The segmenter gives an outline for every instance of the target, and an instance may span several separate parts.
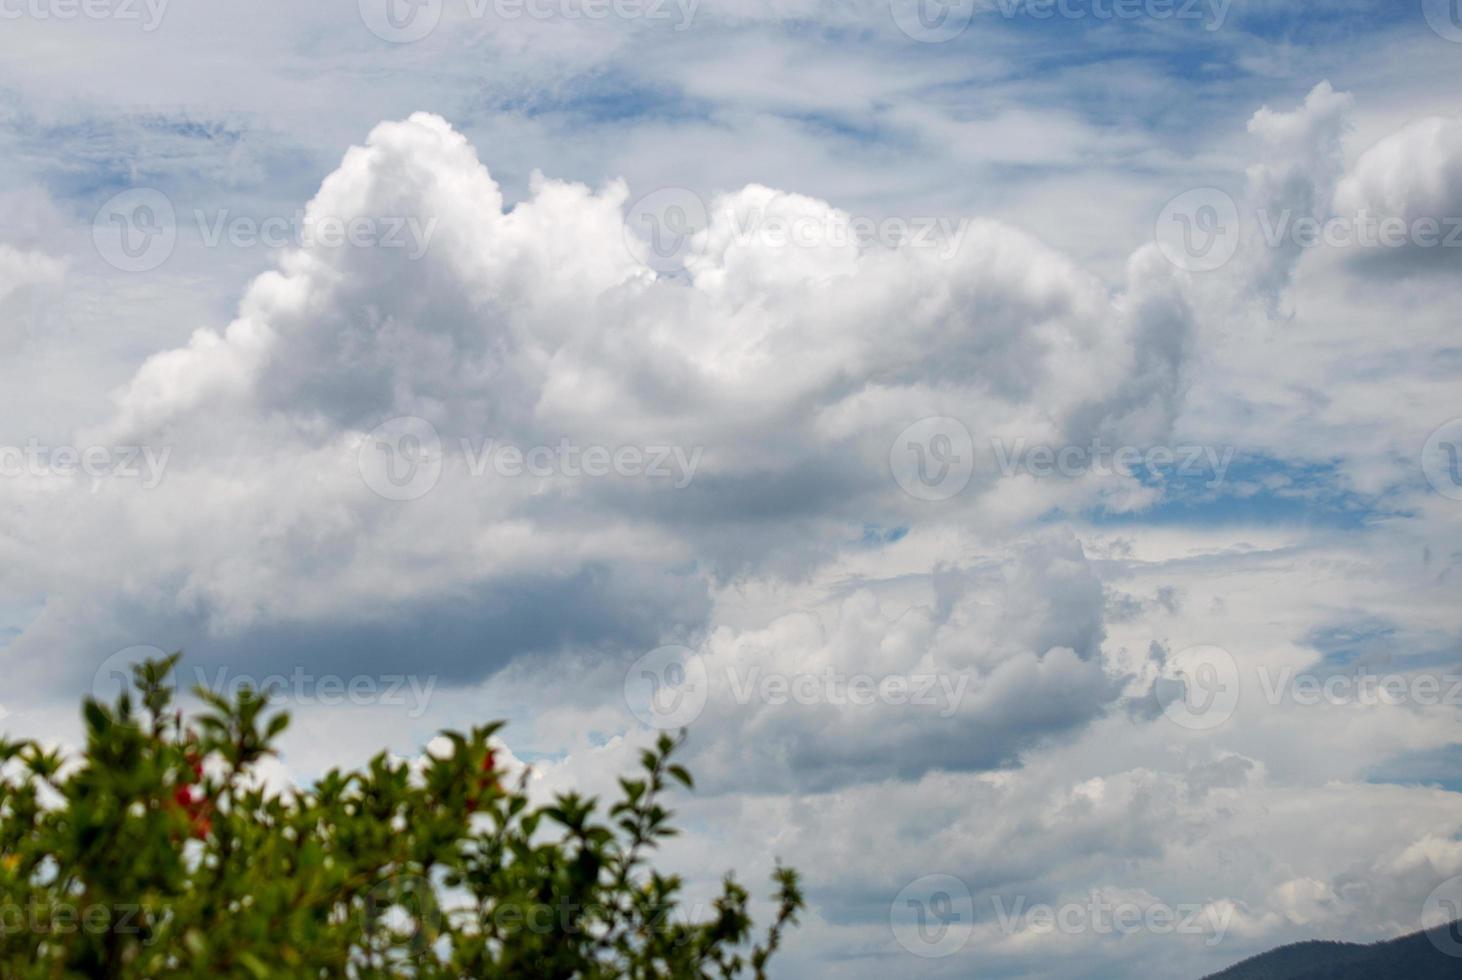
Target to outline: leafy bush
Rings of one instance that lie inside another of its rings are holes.
[[[137,702],[125,691],[112,706],[85,701],[85,756],[72,760],[29,741],[0,741],[0,977],[543,977],[620,978],[764,976],[768,959],[803,904],[794,871],[777,868],[774,919],[759,943],[753,940],[747,892],[729,877],[704,916],[687,916],[679,879],[650,869],[645,855],[673,831],[661,799],[671,782],[691,787],[691,775],[670,760],[678,742],[666,736],[642,756],[643,774],[618,781],[624,795],[601,816],[595,800],[571,793],[536,808],[497,766],[490,740],[499,725],[445,733],[452,749],[414,767],[380,753],[360,772],[330,771],[311,788],[272,793],[262,788],[256,769],[288,722],[285,713],[270,714],[265,696],[245,690],[233,701],[200,689],[208,710],[188,722],[174,706],[168,681],[176,656],[136,667]]]

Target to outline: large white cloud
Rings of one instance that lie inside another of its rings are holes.
[[[57,528],[68,546],[10,537],[8,562],[48,596],[46,613],[8,652],[19,662],[63,624],[94,651],[129,623],[150,642],[246,642],[252,629],[291,659],[370,624],[377,642],[348,641],[363,662],[408,639],[409,628],[385,641],[380,621],[437,622],[446,642],[438,655],[458,676],[482,675],[522,651],[597,642],[635,646],[650,640],[654,621],[700,628],[707,581],[764,567],[807,568],[836,551],[825,531],[855,537],[866,523],[892,526],[929,515],[928,505],[905,494],[887,471],[895,435],[924,416],[954,416],[982,438],[1016,432],[1052,444],[1159,440],[1179,407],[1190,317],[1178,274],[1148,246],[1133,257],[1119,293],[1023,233],[985,221],[938,247],[786,244],[727,226],[735,214],[808,221],[828,241],[839,240],[850,217],[821,202],[753,187],[715,199],[685,279],[652,274],[625,236],[626,187],[614,182],[599,191],[536,177],[532,197],[510,209],[470,144],[437,116],[378,126],[325,182],[307,209],[307,226],[370,221],[377,234],[399,234],[402,247],[334,245],[321,233],[250,284],[236,319],[224,329],[200,328],[186,346],[152,356],[119,392],[114,416],[77,435],[83,445],[150,447],[167,458],[159,485],[44,477],[6,486],[28,525]],[[580,447],[676,447],[682,472],[675,478],[504,477],[471,471],[487,439],[526,450],[567,440]],[[425,419],[443,446],[442,478],[420,500],[384,500],[361,474],[361,447],[374,427],[401,416]],[[994,468],[985,464],[967,492],[947,506],[977,520]],[[109,612],[67,600],[119,576],[127,583]],[[79,543],[106,527],[114,546],[85,554]],[[584,598],[566,618],[545,614],[577,593]]]
[[[161,483],[38,475],[0,483],[0,576],[21,626],[0,653],[15,691],[45,691],[133,642],[188,646],[191,661],[254,673],[283,668],[444,674],[428,716],[305,708],[285,760],[301,777],[383,738],[407,748],[437,726],[514,713],[509,735],[540,770],[539,792],[572,785],[606,792],[646,738],[620,699],[625,665],[662,641],[698,651],[716,684],[690,745],[707,799],[684,808],[693,831],[670,856],[702,885],[734,862],[754,874],[777,854],[808,872],[816,909],[795,941],[796,971],[821,975],[1192,975],[1273,943],[1306,935],[1383,936],[1415,925],[1425,893],[1457,867],[1458,795],[1409,783],[1396,758],[1458,742],[1455,713],[1266,706],[1252,670],[1262,664],[1336,670],[1332,635],[1369,629],[1425,654],[1456,640],[1457,509],[1425,491],[1414,453],[1455,404],[1454,299],[1443,286],[1415,296],[1369,281],[1359,286],[1315,251],[1253,248],[1224,273],[1188,276],[1120,231],[1150,227],[1147,196],[1188,165],[1148,132],[1133,135],[1043,105],[1072,76],[1000,77],[1003,62],[921,52],[888,77],[829,92],[789,83],[827,53],[789,46],[778,65],[699,48],[680,72],[687,91],[735,111],[671,131],[711,169],[753,145],[763,181],[707,199],[712,222],[690,245],[685,271],[656,276],[626,243],[625,215],[652,183],[585,185],[520,174],[551,159],[557,172],[599,173],[599,154],[673,174],[663,139],[576,143],[537,119],[467,118],[478,147],[433,114],[380,125],[326,179],[309,207],[312,220],[414,221],[423,238],[400,249],[313,246],[287,251],[247,287],[233,322],[164,343],[71,441],[170,450]],[[1320,216],[1364,206],[1402,215],[1456,213],[1455,124],[1429,119],[1408,126],[1346,164],[1353,100],[1325,83],[1295,107],[1254,114],[1244,149],[1210,147],[1193,166],[1230,168],[1253,155],[1246,205]],[[851,244],[858,173],[890,180],[876,150],[837,160],[818,142],[812,178],[802,142],[771,160],[786,127],[745,112],[861,113],[916,145],[942,147],[894,177],[929,198],[967,200],[992,166],[1072,167],[1084,155],[1142,172],[1110,176],[987,190],[1072,254],[1098,253],[1100,273],[1008,223],[978,219],[935,247]],[[1145,444],[1183,436],[1260,455],[1269,468],[1235,474],[1216,499],[1314,499],[1296,471],[1323,465],[1327,488],[1360,499],[1355,528],[1322,507],[1289,523],[1137,523],[1168,489],[1126,478],[1001,476],[989,439],[1038,445]],[[985,903],[968,954],[926,963],[900,950],[887,929],[890,900],[907,881],[934,872],[961,875],[979,898],[1075,901],[1091,890],[1220,908],[1233,924],[1223,945],[1001,931]],[[520,445],[674,445],[701,452],[693,480],[473,475],[461,439]],[[727,673],[794,676],[827,669],[881,676],[931,673],[964,687],[955,708],[737,700]],[[1146,697],[1166,655],[1204,641],[1226,643],[1246,672],[1241,710],[1213,734],[1176,729]],[[975,469],[963,494],[934,504],[907,495],[888,471],[895,435],[932,415],[960,418],[974,435]],[[384,500],[361,474],[360,450],[377,424],[406,414],[429,420],[446,449],[441,478],[418,500]],[[969,77],[990,71],[981,98],[1023,101],[967,114],[919,94]],[[1138,113],[1170,102],[1170,86],[1116,67]],[[31,288],[61,274],[28,245],[8,257]],[[143,98],[174,89],[162,60],[120,89]],[[246,182],[258,168],[259,132],[221,171]],[[308,118],[319,106],[283,99],[277,74],[242,101],[278,100]],[[780,222],[817,232],[800,245],[745,232]],[[578,24],[554,63],[593,63]],[[11,719],[44,727],[40,709],[7,696]],[[158,304],[153,336],[177,336],[174,307]],[[186,169],[186,154],[158,151],[149,173]],[[1399,351],[1393,331],[1401,308],[1414,351]],[[30,63],[27,86],[44,88],[54,68]],[[771,189],[789,171],[802,194]],[[1092,525],[1065,519],[1095,506]],[[519,34],[491,39],[512,54]]]
[[[1409,222],[1424,218],[1462,218],[1462,119],[1430,116],[1413,121],[1362,152],[1335,189],[1335,210],[1340,213],[1368,213],[1379,218],[1399,217]]]

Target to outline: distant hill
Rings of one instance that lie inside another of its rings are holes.
[[[1210,980],[1462,980],[1462,956],[1450,956],[1438,949],[1426,932],[1419,932],[1390,941],[1369,945],[1336,942],[1310,941],[1284,946],[1252,958],[1205,979]],[[1441,936],[1437,941],[1443,946],[1462,954],[1462,921],[1431,931],[1439,934],[1451,928],[1451,937]]]

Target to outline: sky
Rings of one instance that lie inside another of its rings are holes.
[[[192,4],[180,0],[0,0],[0,726],[8,732],[74,745],[81,696],[114,693],[120,672],[150,651],[183,650],[182,687],[269,683],[295,719],[269,774],[282,787],[387,749],[410,758],[443,729],[505,718],[502,750],[544,800],[571,786],[606,797],[660,731],[686,727],[697,792],[675,800],[684,833],[661,854],[701,900],[730,868],[760,895],[777,860],[802,871],[810,904],[779,965],[780,977],[1194,978],[1299,938],[1384,939],[1441,921],[1462,897],[1462,351],[1456,317],[1462,247],[1462,13],[1454,0],[358,0]]]

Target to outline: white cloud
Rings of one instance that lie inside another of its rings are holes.
[[[178,7],[146,49],[105,25],[17,25],[37,54],[7,61],[3,80],[26,104],[2,117],[7,174],[33,182],[29,161],[51,158],[56,210],[8,198],[0,265],[0,338],[26,336],[4,368],[16,407],[4,438],[170,450],[161,484],[46,474],[0,482],[0,577],[10,722],[57,737],[95,662],[134,642],[184,646],[198,665],[441,674],[428,714],[300,706],[279,779],[308,775],[386,742],[408,757],[439,727],[510,715],[509,743],[538,770],[535,793],[573,786],[607,794],[647,737],[621,702],[625,666],[665,641],[700,651],[716,684],[689,746],[704,795],[681,805],[692,832],[666,855],[701,888],[734,863],[752,880],[778,855],[807,872],[815,905],[792,950],[806,975],[1199,975],[1291,937],[1381,938],[1414,926],[1436,877],[1457,873],[1458,795],[1416,785],[1399,760],[1458,742],[1455,712],[1267,705],[1254,668],[1332,669],[1358,633],[1409,668],[1456,647],[1457,506],[1428,492],[1416,456],[1433,428],[1456,414],[1455,289],[1403,256],[1399,276],[1358,275],[1339,255],[1249,242],[1230,269],[1187,275],[1147,243],[1160,203],[1187,186],[1229,186],[1243,205],[1324,217],[1364,207],[1410,218],[1458,213],[1457,124],[1444,117],[1445,87],[1396,68],[1430,52],[1397,33],[1320,47],[1245,32],[1279,6],[1250,4],[1197,49],[1160,28],[1079,35],[1107,58],[1060,65],[1061,37],[988,18],[951,46],[906,45],[882,7],[776,6],[702,12],[715,30],[658,35],[640,25],[457,23],[415,46],[380,46],[357,24],[305,8],[221,13]],[[95,196],[147,182],[167,189],[185,220],[196,204],[287,215],[318,183],[310,218],[415,221],[425,250],[322,246],[226,255],[187,238],[156,277],[113,277],[85,241]],[[1190,441],[1240,451],[1226,482],[1199,497],[1175,480],[1001,475],[990,439],[1052,446]],[[1092,891],[1126,900],[1197,903],[1230,923],[1222,944],[1001,931],[991,898],[1074,903]],[[462,438],[520,446],[662,444],[703,451],[691,482],[475,473]],[[795,676],[824,668],[882,676],[933,673],[960,687],[955,707],[738,702],[727,671]],[[1246,672],[1238,711],[1213,733],[1178,730],[1143,699],[1165,655],[1201,642],[1225,644]],[[964,876],[982,905],[969,955],[916,964],[888,934],[888,902],[908,880],[934,871]],[[419,500],[383,500],[361,476],[360,449],[379,422],[407,414],[431,421],[446,450],[440,479]],[[905,494],[888,470],[895,435],[935,414],[964,421],[974,464],[964,492],[935,504]],[[625,217],[644,193],[674,186],[695,189],[711,214],[681,273],[654,275],[626,242]],[[860,219],[947,221],[936,247],[850,244]],[[790,248],[761,233],[780,223],[816,233]],[[48,313],[15,331],[17,302]]]
[[[1429,116],[1415,121],[1394,132],[1364,151],[1336,187],[1334,208],[1338,213],[1368,213],[1379,218],[1399,217],[1409,222],[1425,218],[1462,218],[1462,119]]]

